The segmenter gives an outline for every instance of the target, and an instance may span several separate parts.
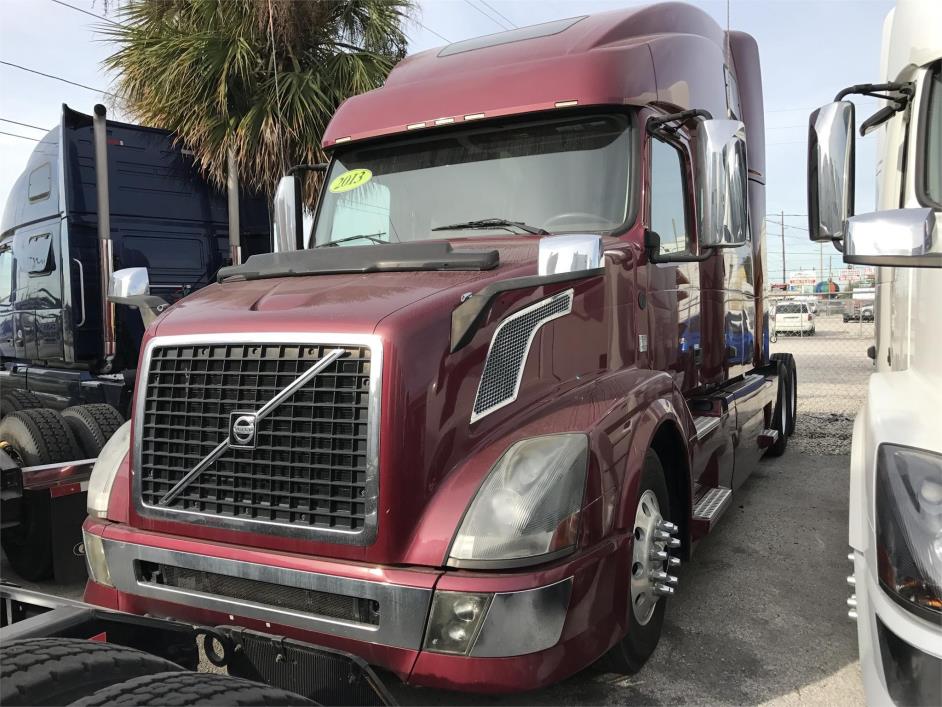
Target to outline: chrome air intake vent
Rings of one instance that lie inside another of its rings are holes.
[[[525,364],[533,339],[540,328],[547,323],[571,312],[573,300],[573,290],[568,290],[540,301],[509,316],[498,326],[492,338],[471,416],[471,423],[514,401],[517,397]]]
[[[375,537],[378,487],[377,453],[381,343],[373,337],[352,335],[241,334],[154,338],[147,346],[136,403],[134,437],[134,491],[136,508],[143,515],[231,529],[366,545]]]

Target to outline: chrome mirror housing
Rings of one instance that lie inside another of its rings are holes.
[[[930,208],[908,208],[880,211],[848,218],[844,246],[844,260],[848,263],[878,266],[911,267],[942,267],[942,251],[935,212]]]
[[[720,119],[708,119],[700,122],[697,129],[698,159],[698,205],[700,248],[737,247],[746,242],[748,237],[748,215],[747,202],[748,180],[745,125],[740,121]]]
[[[301,194],[301,183],[299,177],[292,175],[284,177],[279,181],[274,198],[273,253],[299,250],[302,248],[303,228],[303,214]]]
[[[855,105],[847,100],[827,104],[812,113],[809,120],[809,132],[807,180],[810,240],[815,241],[830,241],[841,240],[844,236],[844,222],[854,214]]]
[[[603,255],[602,240],[599,235],[587,234],[574,234],[543,237],[539,242],[538,263],[538,272],[539,276],[593,270],[601,267]]]
[[[133,267],[119,270],[113,273],[110,278],[108,296],[113,302],[135,296],[150,294],[148,269],[144,267]]]
[[[113,303],[139,308],[145,327],[149,325],[169,304],[159,296],[150,295],[149,274],[146,267],[134,267],[119,270],[112,273],[109,283],[108,294],[108,300]]]

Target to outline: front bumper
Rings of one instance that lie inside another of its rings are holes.
[[[419,568],[402,569],[333,561],[175,537],[135,530],[122,525],[89,520],[85,527],[88,548],[99,545],[107,563],[110,587],[90,580],[85,600],[136,614],[144,613],[212,625],[237,624],[256,630],[275,633],[353,653],[416,684],[486,692],[522,691],[547,685],[572,674],[597,658],[624,632],[625,603],[611,600],[612,587],[604,584],[620,554],[612,543],[548,569],[504,575]],[[487,608],[465,655],[438,653],[422,648],[435,592],[463,592],[487,595]],[[598,591],[606,592],[606,602],[593,601]],[[199,583],[208,575],[210,584]]]
[[[912,614],[897,604],[879,587],[863,553],[854,552],[855,597],[861,669],[867,702],[871,707],[896,704],[931,705],[942,704],[942,627],[934,626]]]

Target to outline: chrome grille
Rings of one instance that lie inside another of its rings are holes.
[[[158,339],[148,349],[143,390],[139,393],[135,435],[136,469],[135,486],[144,515],[196,513],[200,523],[245,529],[247,524],[264,524],[266,531],[287,534],[331,535],[327,539],[350,542],[367,542],[376,518],[376,417],[378,378],[370,344],[266,341],[263,334],[254,341],[207,340],[172,344]],[[335,347],[346,352],[257,423],[254,449],[228,448],[164,507],[160,505],[161,498],[218,445],[229,437],[230,413],[257,410]],[[337,533],[355,537],[337,538]]]
[[[517,396],[525,362],[533,339],[540,327],[552,320],[569,313],[572,307],[573,291],[568,290],[536,303],[510,316],[501,323],[493,335],[473,408],[472,422],[515,400]]]

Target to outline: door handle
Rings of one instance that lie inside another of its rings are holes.
[[[79,327],[84,325],[86,318],[84,277],[84,271],[83,266],[80,260],[76,258],[72,258],[72,260],[78,267],[80,283],[81,305],[81,320],[74,326]]]

